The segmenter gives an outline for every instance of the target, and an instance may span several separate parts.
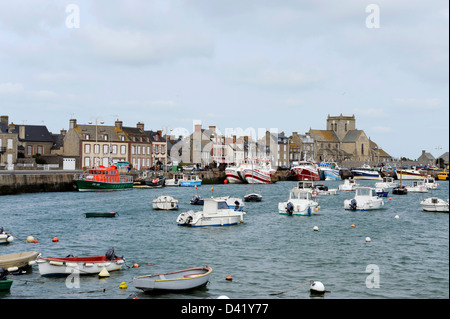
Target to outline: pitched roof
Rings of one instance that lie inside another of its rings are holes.
[[[53,137],[48,130],[46,126],[38,125],[16,125],[16,127],[14,131],[14,133],[19,134],[19,138],[21,141],[38,142],[53,142]],[[25,128],[25,134],[24,138],[20,138],[20,136],[19,131],[21,126]]]
[[[342,140],[342,142],[355,142],[362,133],[364,131],[360,130],[349,130]]]
[[[339,142],[339,140],[337,136],[334,131],[330,130],[312,130],[311,128],[310,133],[311,137],[315,139],[318,142]]]

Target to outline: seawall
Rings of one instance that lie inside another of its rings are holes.
[[[73,181],[74,173],[31,173],[24,174],[22,173],[12,173],[8,174],[2,173],[0,176],[0,195],[8,195],[24,193],[49,192],[53,192],[74,191],[75,189]]]

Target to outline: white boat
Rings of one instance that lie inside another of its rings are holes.
[[[281,202],[278,204],[279,214],[283,215],[296,216],[310,216],[318,211],[320,208],[318,203],[312,199],[312,192],[307,190],[301,189],[295,186],[290,192],[288,201],[284,202]]]
[[[340,168],[337,163],[333,162],[322,162],[318,164],[318,168],[321,176],[324,180],[341,180],[340,172]]]
[[[212,268],[208,266],[192,268],[171,272],[153,275],[141,276],[133,278],[133,283],[136,288],[144,291],[145,292],[150,292],[159,290],[168,291],[182,291],[197,288],[207,284],[212,271]]]
[[[273,183],[272,176],[277,171],[271,167],[271,162],[264,160],[253,160],[251,163],[251,167],[247,167],[244,169],[245,179],[248,183],[253,183],[268,184]]]
[[[177,218],[176,222],[180,226],[205,227],[203,226],[224,226],[233,225],[244,222],[244,218],[245,212],[241,210],[236,210],[228,206],[226,199],[222,198],[207,198],[209,199],[204,199],[203,210],[198,212],[190,211],[181,213]]]
[[[422,207],[423,211],[430,212],[449,212],[449,200],[445,201],[439,198],[435,197],[430,197],[421,201],[420,204]]]
[[[408,186],[406,186],[407,191],[411,193],[427,193],[428,191],[428,189],[423,180],[421,181],[412,181],[412,184]]]
[[[0,245],[5,245],[11,243],[14,239],[14,237],[10,234],[4,231],[3,227],[0,227]]]
[[[321,195],[337,195],[338,189],[330,189],[328,188],[329,187],[322,184],[320,185],[314,185],[313,196],[314,194]]]
[[[339,190],[342,191],[353,191],[358,187],[360,186],[354,179],[350,178],[349,179],[345,179],[343,184],[339,185]]]
[[[165,186],[180,186],[180,181],[184,180],[184,174],[180,173],[175,173],[171,179],[166,179],[165,184]]]
[[[81,257],[39,257],[36,261],[38,265],[41,276],[63,276],[75,273],[82,275],[87,275],[98,274],[105,268],[108,272],[120,270],[124,263],[123,257],[116,257],[112,248],[103,256]]]
[[[416,168],[406,169],[405,169],[402,168],[394,170],[396,171],[397,177],[398,179],[402,178],[404,180],[421,180],[426,177],[426,173],[425,172],[421,170],[417,170]]]
[[[158,210],[177,210],[179,207],[179,201],[177,200],[171,196],[165,195],[161,195],[152,201],[153,209]]]
[[[354,179],[371,180],[380,180],[381,178],[379,172],[368,165],[364,164],[362,167],[358,168],[352,168],[351,170]]]
[[[226,196],[222,196],[224,197],[211,197],[212,199],[221,200],[225,200],[227,204],[230,209],[239,210],[243,210],[245,206],[245,205],[241,198]],[[204,199],[203,199],[198,195],[196,195],[191,199],[190,204],[193,205],[204,205]]]
[[[427,188],[430,189],[436,189],[438,185],[436,182],[435,178],[429,175],[424,179],[424,183]]]
[[[386,176],[382,178],[382,181],[375,183],[375,187],[378,188],[388,189],[391,188],[396,187],[398,183],[396,182],[395,182],[394,178],[389,176]]]
[[[374,189],[369,187],[357,187],[355,190],[355,197],[352,199],[348,199],[344,201],[344,208],[347,210],[360,211],[364,211],[380,209],[384,206],[384,201],[374,193]]]
[[[244,183],[244,180],[241,179],[238,173],[239,166],[228,166],[225,170],[226,179],[227,179],[229,183]]]

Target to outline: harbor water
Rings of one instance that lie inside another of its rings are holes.
[[[250,185],[225,184],[221,185],[203,185],[196,190],[192,188],[137,189],[109,192],[68,192],[23,194],[0,197],[0,227],[14,235],[15,239],[10,245],[0,245],[0,255],[37,250],[44,256],[55,257],[104,255],[110,247],[114,247],[117,256],[124,256],[127,262],[120,271],[111,272],[109,277],[81,276],[78,287],[63,277],[41,277],[36,263],[27,274],[7,276],[14,281],[10,291],[0,293],[1,299],[124,299],[133,293],[140,299],[167,299],[171,298],[214,299],[224,295],[232,299],[310,299],[309,285],[293,289],[311,280],[322,282],[328,292],[323,299],[449,299],[449,214],[423,212],[419,202],[431,193],[410,193],[405,196],[389,194],[382,210],[364,212],[344,211],[344,200],[354,197],[354,192],[339,191],[337,195],[317,196],[321,208],[315,216],[286,216],[278,214],[278,203],[288,199],[289,191],[296,183],[287,181],[268,185],[256,185],[254,189],[263,195],[263,202],[245,204],[245,222],[235,226],[194,228],[177,226],[176,219],[180,212],[201,210],[201,206],[191,206],[189,200],[197,194],[203,197],[228,195],[242,197],[251,190]],[[209,284],[203,288],[181,293],[146,294],[134,287],[132,281],[135,276],[161,273],[209,264],[213,269]],[[180,206],[177,211],[157,211],[152,209],[152,200],[160,195],[170,195],[179,200]],[[449,194],[449,181],[439,181],[439,186],[432,194],[447,201]],[[86,218],[84,212],[103,212],[115,211],[119,214],[114,218]],[[337,188],[343,181],[319,181],[330,188]],[[27,236],[33,236],[39,243],[26,243]],[[375,181],[359,181],[363,185],[373,186]],[[122,282],[127,283],[127,289],[118,289]],[[51,241],[58,236],[59,242]]]

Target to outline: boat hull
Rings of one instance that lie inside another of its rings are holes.
[[[183,291],[198,288],[207,284],[212,271],[211,267],[206,266],[204,267],[200,267],[187,269],[174,272],[155,275],[137,277],[133,278],[133,283],[136,288],[145,291],[143,292],[166,291]]]
[[[396,170],[397,177],[398,179],[407,180],[421,180],[427,177],[428,176],[424,173],[420,171],[414,170]]]
[[[353,179],[366,180],[380,180],[382,179],[378,171],[369,171],[355,170],[351,170],[351,171],[353,175]]]
[[[227,168],[226,170],[225,168],[226,179],[227,179],[229,183],[244,183],[244,182],[240,177],[236,169]]]
[[[133,182],[127,183],[108,183],[104,182],[94,181],[76,180],[78,181],[74,181],[79,191],[114,191],[119,190],[132,189],[133,187]]]
[[[445,202],[444,200],[438,198],[432,197],[424,200],[419,203],[422,207],[423,211],[430,212],[441,212],[448,213],[449,211],[449,202]]]
[[[323,170],[324,180],[341,180],[341,178],[339,170],[327,169],[328,170]]]
[[[180,181],[179,186],[182,187],[190,187],[201,186],[202,181]]]
[[[320,179],[320,175],[317,169],[312,168],[300,167],[293,167],[290,172],[293,179],[296,180],[306,180],[319,181]]]
[[[245,169],[245,179],[247,183],[264,184],[271,184],[272,182],[271,176],[271,172],[258,169]]]
[[[115,212],[87,212],[86,214],[85,212],[85,217],[88,218],[94,218],[98,217],[109,218],[113,218],[118,214]]]
[[[311,216],[317,212],[318,210],[318,203],[313,201],[309,201],[308,203],[297,203],[293,201],[288,201],[288,202],[283,202],[278,204],[279,213],[280,215],[297,216]],[[287,207],[287,206],[289,202],[290,202],[294,205],[294,208],[292,212],[288,212]]]
[[[358,211],[368,211],[381,209],[384,204],[384,203],[381,198],[377,199],[364,201],[358,199],[356,200],[357,204],[355,209],[352,206],[351,200],[345,200],[344,202],[344,206],[345,210]]]
[[[104,256],[97,256],[95,257],[70,257],[64,258],[42,257],[38,258],[37,261],[41,276],[66,276],[75,273],[82,275],[88,275],[99,274],[105,267],[108,272],[120,270],[124,263],[124,259],[118,258],[111,260],[108,259]]]
[[[168,196],[161,196],[151,202],[154,210],[176,210],[179,208],[178,201],[173,198],[174,197]]]
[[[0,256],[0,266],[10,272],[18,270],[25,270],[31,267],[35,262],[40,252],[34,251],[28,252],[16,253],[5,255]]]
[[[236,211],[231,209],[227,212],[219,212],[214,216],[209,215],[205,217],[202,212],[193,213],[191,216],[192,218],[190,222],[183,222],[185,218],[189,219],[189,216],[185,216],[190,212],[181,213],[177,219],[177,226],[204,227],[216,227],[236,225],[244,222],[243,214],[246,214],[242,211]]]
[[[0,291],[9,291],[13,282],[13,280],[0,280]]]

